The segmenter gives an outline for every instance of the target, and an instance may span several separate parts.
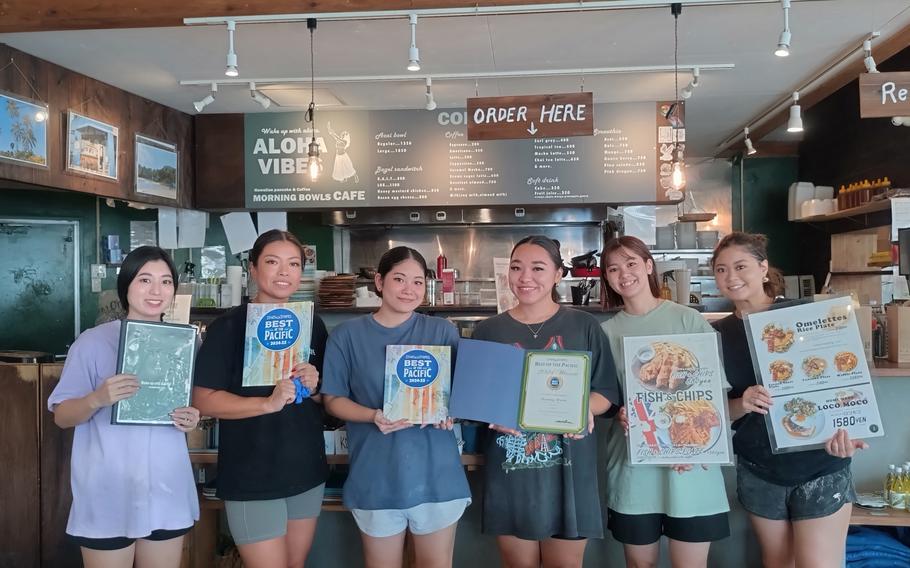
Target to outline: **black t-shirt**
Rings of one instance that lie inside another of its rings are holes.
[[[276,499],[296,495],[318,486],[326,480],[328,470],[325,457],[321,407],[309,397],[300,404],[289,403],[279,412],[238,420],[220,419],[217,491],[218,498],[239,501]],[[232,309],[211,324],[196,359],[194,379],[194,386],[227,391],[236,395],[250,397],[265,397],[271,394],[273,387],[242,387],[243,350],[247,306],[243,305]],[[315,315],[313,322],[310,362],[321,372],[327,337],[326,325]]]
[[[849,466],[850,458],[838,458],[821,449],[779,454],[772,452],[764,414],[748,413],[732,424],[734,430],[733,441],[734,452],[739,456],[741,464],[759,477],[771,483],[787,486],[798,485],[837,471]],[[730,399],[741,398],[748,387],[759,384],[755,374],[750,350],[743,320],[733,314],[712,324],[720,332],[726,377],[732,388],[727,394]],[[778,307],[793,305],[788,300]]]

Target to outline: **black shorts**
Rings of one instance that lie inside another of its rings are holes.
[[[662,534],[676,541],[695,543],[717,541],[730,536],[728,513],[684,518],[672,517],[662,514],[645,514],[633,515],[623,514],[608,508],[608,526],[614,538],[623,544],[636,545],[647,545],[657,542]]]
[[[94,550],[103,550],[110,551],[123,549],[132,545],[138,539],[126,537],[96,538],[80,537],[67,534],[67,539],[78,546]],[[191,530],[192,526],[183,529],[169,530],[165,530],[161,529],[153,531],[150,535],[143,537],[139,537],[143,540],[156,541],[164,541],[173,539],[184,535]]]

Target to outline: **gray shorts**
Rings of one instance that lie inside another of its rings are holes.
[[[757,516],[773,520],[799,521],[824,517],[833,514],[842,508],[844,504],[855,501],[856,497],[851,469],[847,467],[841,470],[798,485],[784,486],[771,483],[758,477],[742,464],[737,464],[737,490],[739,501],[747,511]]]
[[[251,501],[225,501],[226,514],[231,535],[237,545],[244,545],[280,537],[287,533],[287,521],[318,517],[322,506],[325,484],[321,484],[301,494],[280,499]]]

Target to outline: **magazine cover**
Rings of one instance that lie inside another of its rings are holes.
[[[732,464],[732,451],[726,390],[716,332],[657,336],[625,337],[623,349],[624,358],[626,405],[629,424],[630,464]]]
[[[413,424],[428,424],[437,423],[447,419],[451,384],[451,346],[413,345],[387,345],[386,350],[386,358],[383,414],[390,420],[395,421],[404,419]]]
[[[753,363],[764,387],[771,393],[773,404],[766,418],[773,451],[777,453],[819,448],[839,429],[844,428],[852,439],[884,436],[884,432],[859,329],[851,298],[842,297],[750,314],[746,318],[747,334],[752,352]]]
[[[244,342],[244,362],[242,386],[246,387],[275,385],[279,379],[289,377],[295,364],[309,361],[313,314],[313,302],[293,302],[282,304],[249,303],[247,309],[246,330]]]
[[[123,320],[121,327],[117,373],[137,375],[141,387],[133,396],[115,403],[112,408],[111,419],[112,424],[174,425],[169,414],[176,408],[189,406],[196,348],[196,328],[192,326],[132,320]]]

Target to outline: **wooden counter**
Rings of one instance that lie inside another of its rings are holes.
[[[910,512],[889,508],[875,510],[854,506],[852,512],[850,523],[852,525],[896,526],[910,526]]]

